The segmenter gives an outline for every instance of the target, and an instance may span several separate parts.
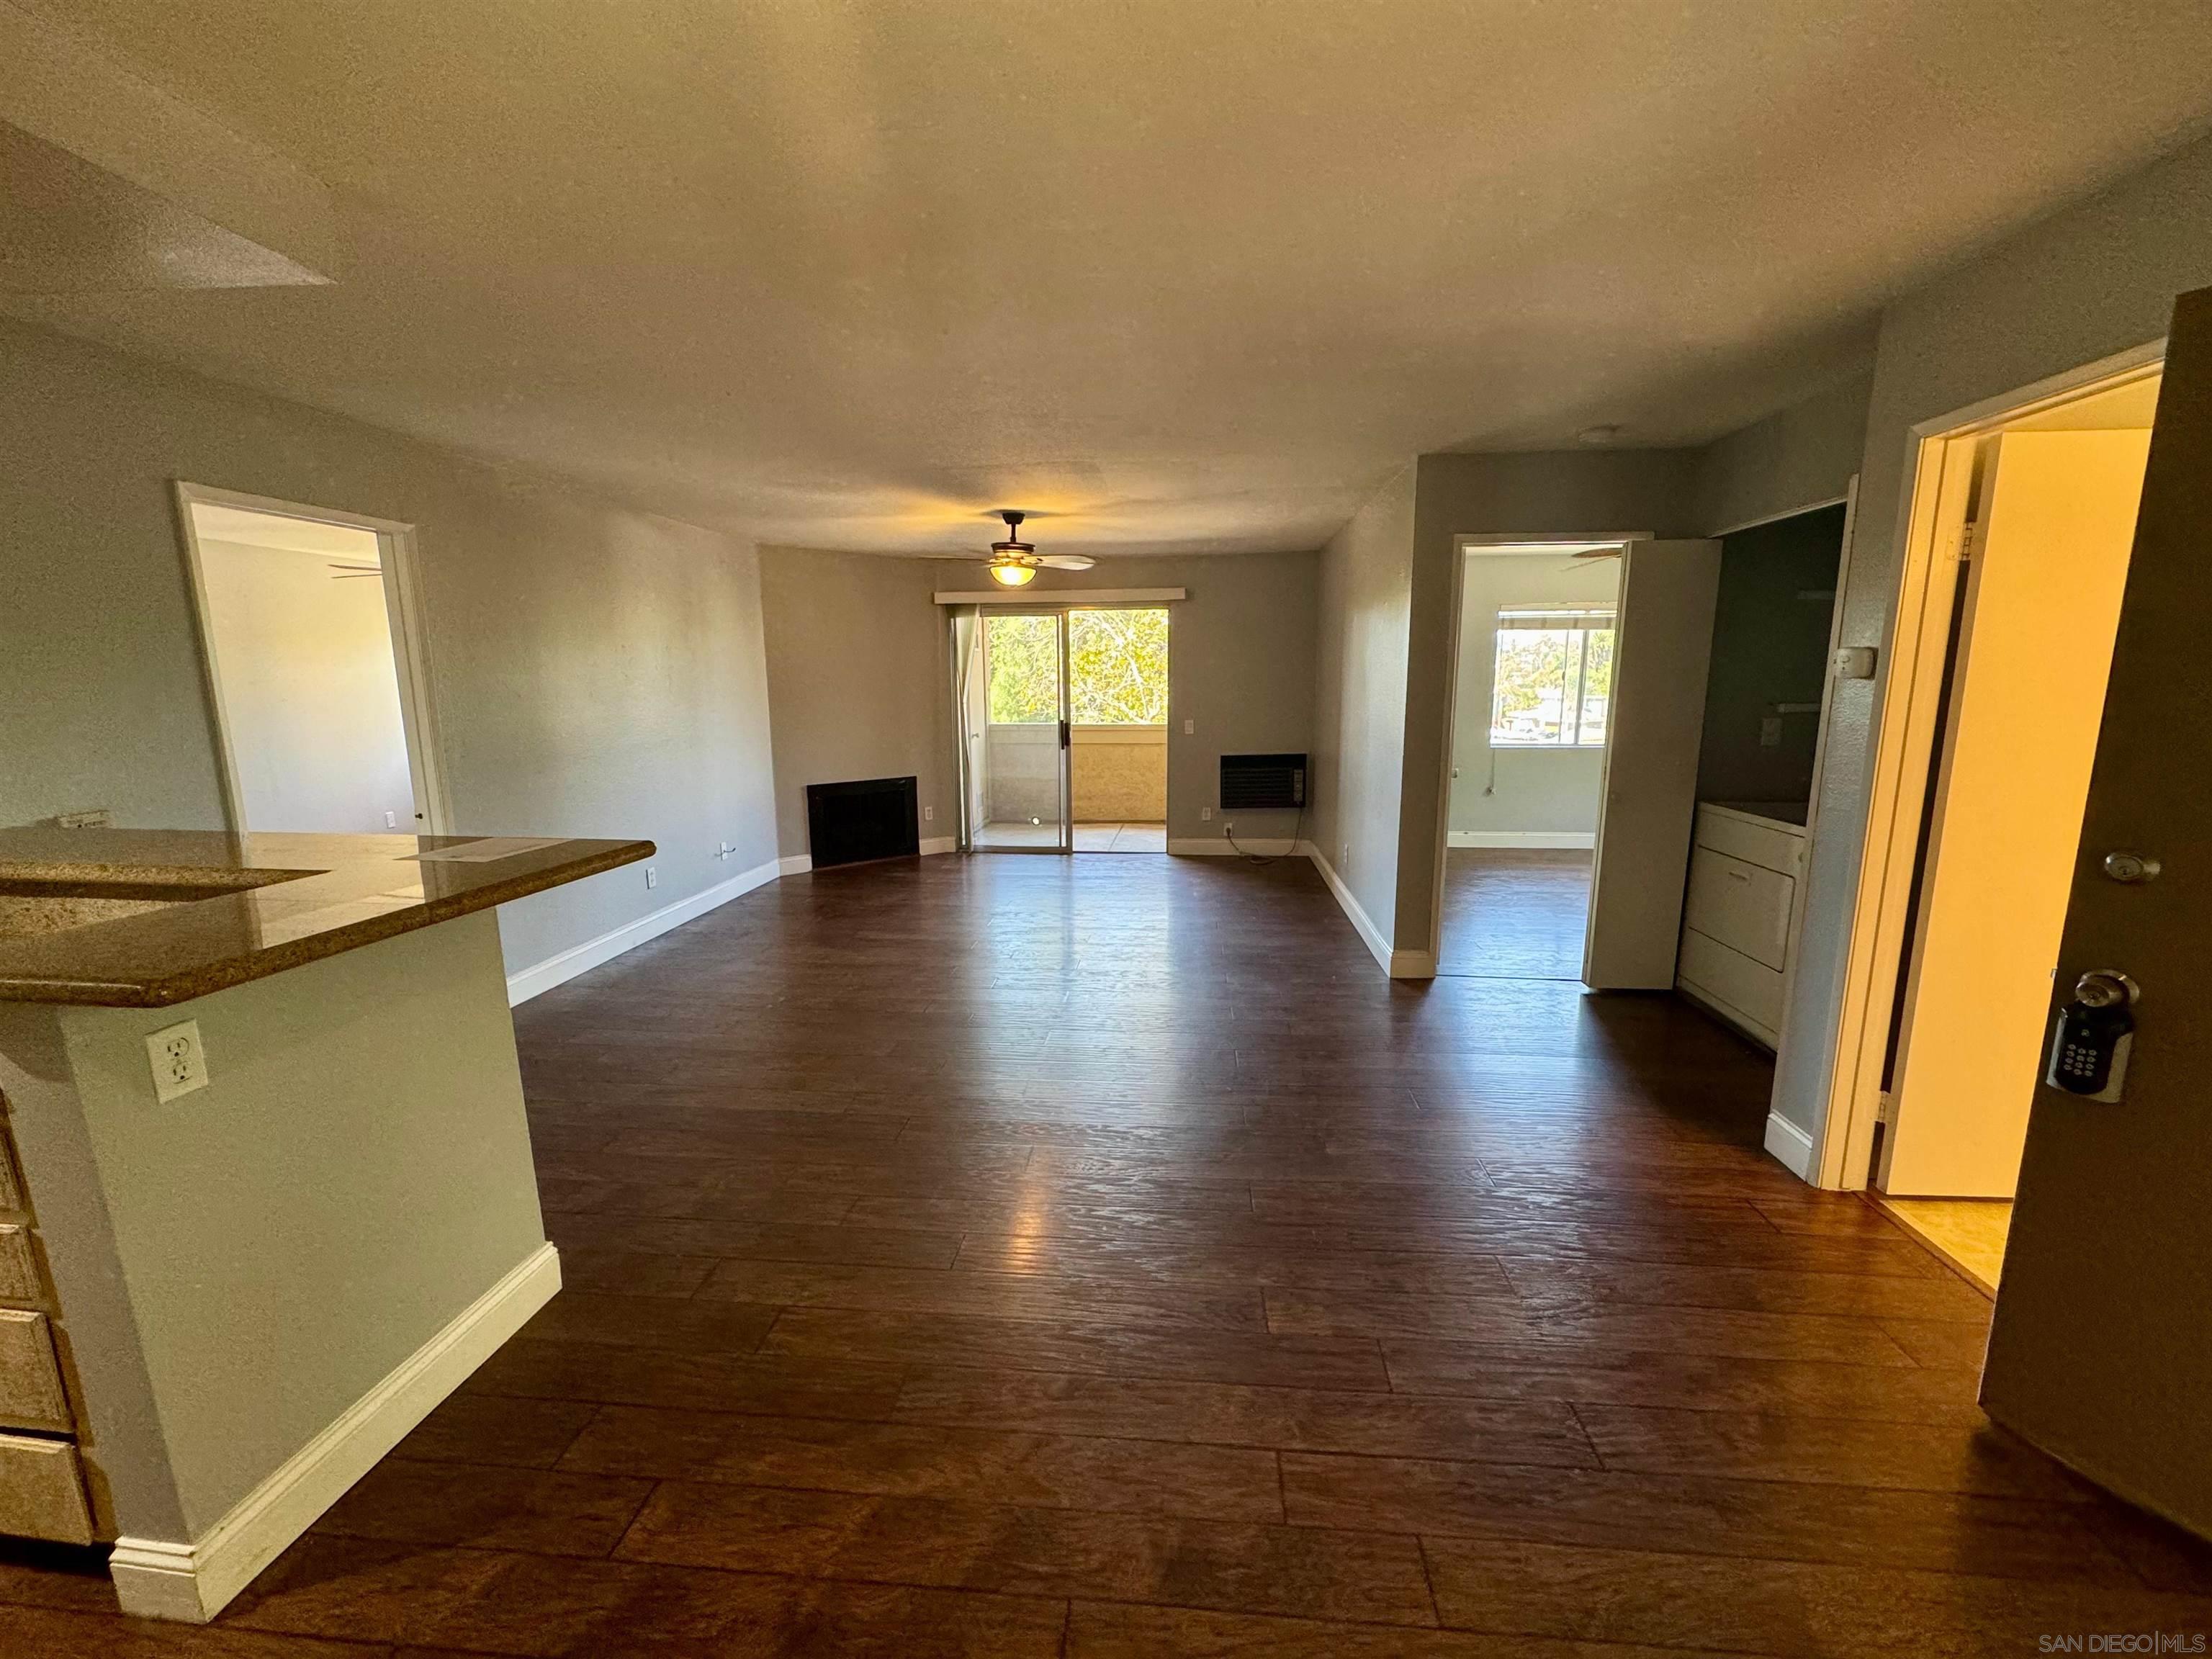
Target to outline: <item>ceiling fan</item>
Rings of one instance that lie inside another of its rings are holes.
[[[1018,528],[1027,515],[1020,511],[1000,510],[998,515],[1006,523],[1006,538],[991,544],[991,557],[987,566],[993,579],[1003,586],[1018,587],[1030,582],[1040,567],[1080,571],[1092,568],[1096,560],[1083,555],[1037,555],[1033,544],[1018,539]]]

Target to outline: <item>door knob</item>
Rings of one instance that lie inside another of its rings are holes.
[[[2106,854],[2102,861],[2102,869],[2107,878],[2118,883],[2130,884],[2151,882],[2160,875],[2162,866],[2158,860],[2127,851],[2116,851]]]
[[[2140,989],[2129,975],[2116,969],[2089,970],[2080,975],[2075,985],[2075,1000],[2091,1007],[2105,1007],[2133,1004],[2140,998]]]

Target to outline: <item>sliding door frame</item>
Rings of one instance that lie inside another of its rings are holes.
[[[1033,597],[1008,598],[998,592],[938,592],[933,599],[946,610],[953,664],[957,777],[961,787],[961,850],[964,852],[1020,852],[1073,854],[1075,825],[1073,810],[1073,694],[1070,629],[1071,614],[1077,611],[1160,610],[1168,614],[1170,680],[1167,735],[1171,747],[1174,736],[1174,603],[1188,599],[1186,588],[1056,590]],[[958,658],[957,619],[972,606],[976,630],[975,650],[984,654],[985,627],[992,615],[1056,615],[1060,619],[1060,790],[1062,843],[1060,847],[980,847],[974,844],[975,824],[971,823],[970,776],[973,765],[963,671]],[[1166,766],[1165,825],[1173,825],[1173,765]]]
[[[977,608],[978,649],[984,663],[987,714],[981,741],[988,746],[988,625],[994,617],[1042,615],[1054,617],[1058,660],[1056,773],[1059,841],[1053,846],[977,845],[975,836],[985,825],[963,823],[966,852],[1065,855],[1073,853],[1073,825],[1072,803],[1072,711],[1068,644],[1068,611],[1084,607],[1059,604],[1018,602]],[[972,740],[967,734],[967,709],[962,708],[957,725],[963,750]],[[963,817],[969,809],[963,785]],[[988,789],[988,771],[982,782]]]

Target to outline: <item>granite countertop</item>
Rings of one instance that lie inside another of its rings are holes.
[[[656,851],[652,842],[376,835],[247,835],[204,831],[0,828],[0,1000],[144,1007],[172,1005],[645,859]]]

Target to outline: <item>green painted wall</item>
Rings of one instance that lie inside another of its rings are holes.
[[[1821,699],[1845,509],[1838,504],[1726,536],[1699,762],[1698,792],[1700,799],[1800,803],[1809,799],[1819,723],[1817,712],[1776,714],[1778,704],[1818,705]],[[1778,718],[1772,743],[1762,742],[1762,724]]]

